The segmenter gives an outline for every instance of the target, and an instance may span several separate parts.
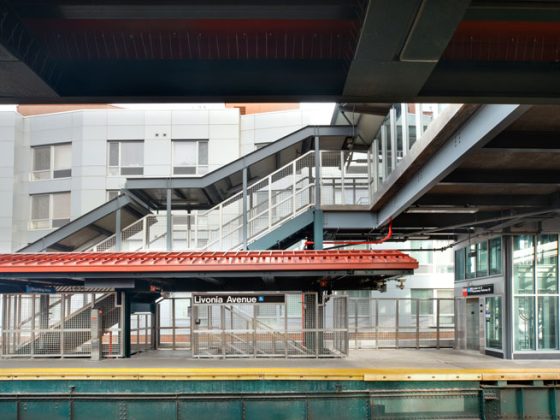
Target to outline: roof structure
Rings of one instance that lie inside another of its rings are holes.
[[[37,284],[54,286],[67,285],[79,285],[149,290],[151,285],[157,285],[163,290],[181,290],[185,291],[212,290],[310,290],[326,280],[329,287],[338,289],[375,288],[379,286],[379,281],[412,273],[418,266],[418,261],[401,252],[392,250],[366,251],[333,250],[329,251],[250,251],[228,252],[147,252],[0,254],[0,287],[15,284],[24,285]]]
[[[334,0],[217,0],[213,1],[83,0],[6,0],[1,2],[0,48],[2,59],[2,77],[0,81],[0,103],[92,102],[96,103],[210,101],[310,101],[325,100],[362,103],[410,100],[414,102],[554,102],[560,92],[560,83],[557,73],[560,4],[551,0],[456,0],[452,1]]]

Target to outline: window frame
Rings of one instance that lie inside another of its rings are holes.
[[[455,250],[454,253],[454,282],[466,280],[471,280],[502,275],[503,271],[503,263],[502,252],[503,248],[502,237],[500,236],[486,239]],[[497,258],[498,271],[494,272],[491,267],[492,257],[492,244],[497,242],[499,252],[496,254]],[[479,260],[481,244],[486,244],[485,257],[486,267],[485,271],[478,270],[480,267]],[[466,270],[469,266],[468,259],[473,257],[474,254],[474,259],[473,266],[474,270],[471,274]],[[461,258],[464,266],[458,267],[458,263]]]
[[[59,179],[66,179],[72,177],[72,142],[65,142],[63,143],[57,143],[31,146],[31,166],[30,181],[39,181]],[[56,149],[65,146],[70,146],[70,168],[56,169],[55,170]],[[41,170],[35,170],[35,161],[36,163],[35,151],[42,148],[49,148],[49,169]],[[49,176],[48,177],[42,178],[36,174],[45,173]],[[62,172],[61,176],[56,176],[58,173]]]
[[[29,221],[29,230],[49,230],[54,228],[58,228],[71,221],[71,191],[64,191],[62,192],[48,193],[30,194],[30,206],[29,210],[30,214]],[[70,202],[69,214],[69,218],[59,219],[53,219],[54,207],[54,196],[62,194],[68,194]],[[34,197],[40,197],[43,196],[49,196],[48,205],[48,219],[33,219],[33,205]],[[56,221],[63,222],[60,224],[56,223]]]
[[[141,139],[119,140],[111,139],[107,141],[107,157],[106,161],[107,167],[107,172],[108,176],[123,176],[127,177],[144,176],[145,157],[144,150],[145,141]],[[141,145],[142,155],[142,161],[140,165],[128,165],[124,166],[122,163],[123,160],[122,145],[126,143],[135,143]],[[117,165],[111,165],[111,144],[117,144],[118,148]],[[129,171],[132,169],[136,169],[136,173]],[[128,174],[126,170],[128,170]]]
[[[181,176],[199,176],[207,174],[209,171],[209,139],[172,139],[171,156],[171,165],[172,175]],[[175,158],[177,154],[175,147],[181,143],[195,143],[195,162],[194,166],[175,166]],[[207,146],[207,160],[206,164],[200,164],[200,144],[204,142]],[[181,173],[179,169],[186,169],[189,168],[194,168],[194,173]]]

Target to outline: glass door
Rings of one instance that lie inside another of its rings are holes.
[[[485,330],[486,348],[500,350],[502,350],[502,298],[499,296],[493,296],[491,297],[486,297],[485,302],[485,322],[486,332]]]

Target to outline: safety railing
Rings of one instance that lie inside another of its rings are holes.
[[[433,121],[437,119],[447,104],[393,104],[370,148],[371,153],[374,158],[372,169],[372,188],[374,193],[379,187],[397,167],[399,163],[422,137]]]
[[[283,302],[267,302],[251,304],[195,304],[192,308],[192,356],[198,358],[248,358],[271,357],[298,358],[344,357],[348,352],[347,338],[348,328],[345,296],[336,296],[324,304],[318,304],[316,293],[286,294]]]
[[[351,348],[451,348],[455,347],[454,299],[447,298],[427,299],[399,298],[350,298],[348,302],[349,342]]]

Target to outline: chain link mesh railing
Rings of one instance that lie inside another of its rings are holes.
[[[307,357],[344,357],[347,353],[347,325],[346,296],[333,297],[327,304],[319,304],[316,292],[302,294],[286,294],[282,302],[247,304],[193,304],[192,309],[192,353],[195,358],[235,358],[284,357],[288,358]]]
[[[92,308],[100,309],[103,314],[103,353],[105,357],[115,357],[122,356],[121,340],[122,328],[120,321],[122,308],[116,304],[116,293],[60,293],[56,294],[2,294],[2,343],[1,352],[3,357],[87,357],[91,355],[91,316],[90,312]],[[112,342],[108,335],[112,331],[116,339]]]

